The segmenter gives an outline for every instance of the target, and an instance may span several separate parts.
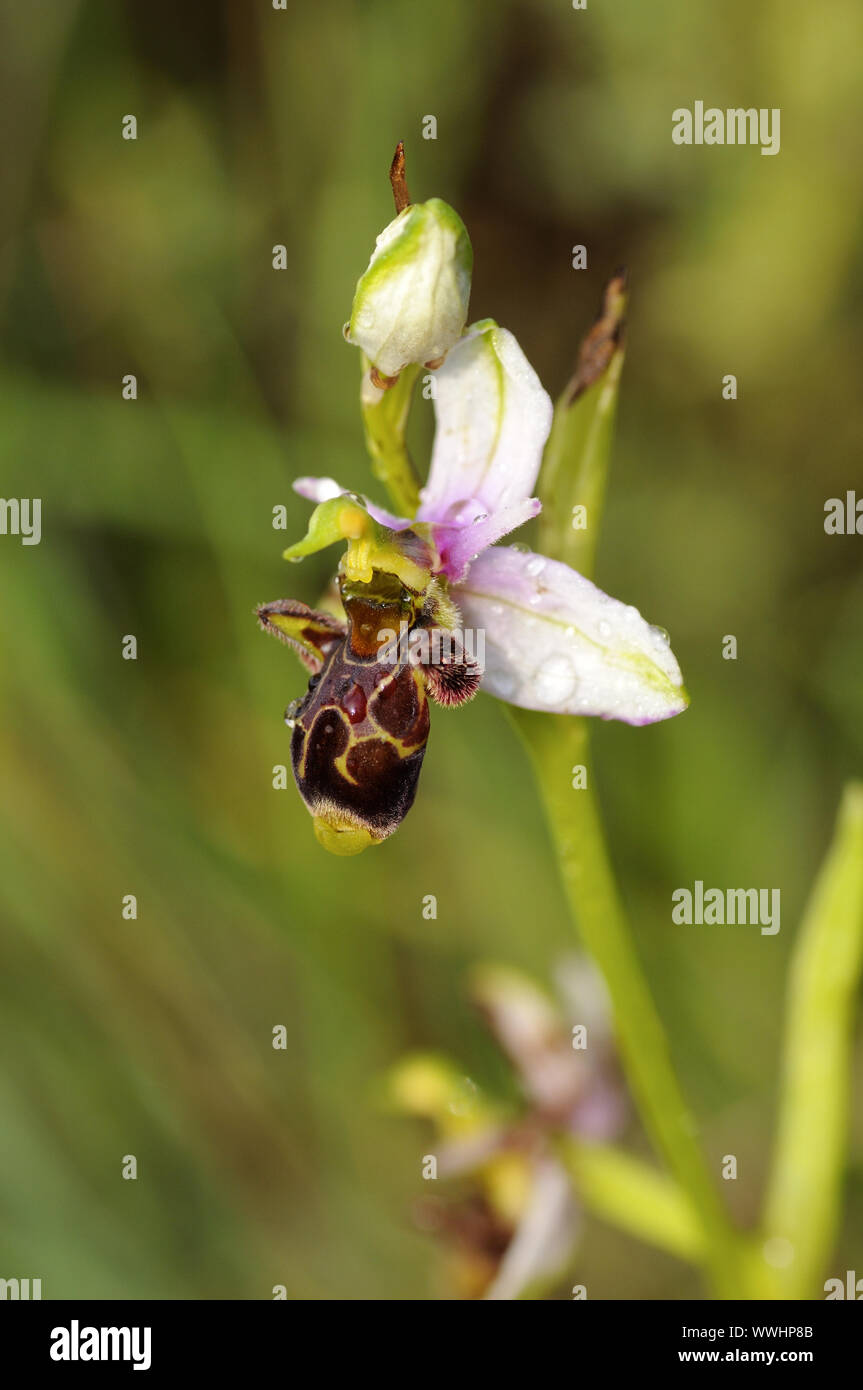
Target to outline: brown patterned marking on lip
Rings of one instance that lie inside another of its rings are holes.
[[[354,744],[347,754],[346,765],[349,773],[359,784],[370,779],[374,781],[386,778],[393,773],[401,762],[398,752],[392,743],[379,739],[365,739]]]
[[[404,738],[412,733],[420,712],[420,702],[412,667],[407,666],[401,668],[371,699],[369,713],[383,730],[395,737]]]
[[[292,759],[297,780],[312,785],[328,785],[335,779],[342,784],[344,780],[335,765],[336,760],[345,752],[350,741],[350,732],[344,717],[333,707],[323,707],[315,716],[306,730],[299,724],[295,727],[292,738]]]
[[[383,738],[359,738],[350,728],[344,715],[335,707],[328,706],[319,710],[307,732],[297,725],[292,736],[292,760],[297,786],[306,805],[313,814],[330,814],[337,807],[356,822],[365,825],[380,839],[396,829],[413,803],[425,749],[423,745],[403,754],[396,743]]]

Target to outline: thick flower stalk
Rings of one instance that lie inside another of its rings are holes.
[[[345,616],[343,622],[289,599],[261,605],[260,625],[294,645],[311,673],[308,693],[290,707],[293,770],[321,843],[336,853],[353,854],[391,835],[413,804],[429,732],[428,700],[449,707],[468,701],[479,689],[522,708],[647,724],[679,714],[688,705],[680,670],[663,631],[648,624],[634,607],[609,596],[565,563],[497,542],[541,512],[534,492],[552,422],[552,403],[512,333],[486,318],[463,331],[469,261],[455,214],[437,201],[404,207],[384,234],[357,291],[350,331],[372,365],[363,385],[366,411],[384,410],[394,375],[436,353],[435,396],[436,431],[428,475],[413,515],[397,515],[366,498],[347,493],[334,479],[305,477],[293,484],[300,494],[317,503],[305,538],[284,552],[293,561],[335,543],[345,545],[337,580]]]

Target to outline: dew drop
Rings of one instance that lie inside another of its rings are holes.
[[[284,714],[284,721],[288,728],[293,729],[297,721],[297,717],[301,710],[305,697],[301,697],[289,703]]]
[[[610,623],[603,619],[598,625],[598,633],[601,638],[606,639],[611,636],[612,629]]]
[[[664,628],[654,625],[650,625],[650,632],[660,641],[666,646],[670,646],[671,639],[669,633]]]
[[[508,548],[513,552],[521,554],[532,554],[529,546],[520,542],[516,542]]]
[[[532,577],[538,576],[543,570],[546,564],[545,558],[540,556],[534,556],[525,567],[526,574]]]
[[[576,689],[577,681],[571,662],[565,655],[555,653],[544,660],[534,673],[534,689],[537,700],[545,707],[552,709],[560,707],[571,698]]]
[[[478,1092],[476,1084],[470,1077],[464,1076],[459,1082],[449,1102],[448,1109],[453,1115],[462,1116],[468,1115],[475,1109],[478,1098]]]
[[[457,501],[449,506],[445,514],[445,520],[459,526],[469,526],[487,518],[488,513],[481,502],[474,498],[468,498]]]

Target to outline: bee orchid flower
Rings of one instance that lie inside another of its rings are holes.
[[[552,403],[511,332],[483,319],[457,341],[434,376],[436,428],[429,474],[415,517],[398,517],[369,500],[344,491],[332,478],[299,478],[293,486],[300,495],[317,503],[306,538],[284,552],[294,561],[336,542],[346,544],[337,579],[345,621],[288,599],[258,608],[261,626],[294,646],[312,675],[307,694],[288,709],[294,774],[322,845],[337,853],[354,854],[395,831],[413,802],[429,731],[428,699],[448,707],[466,702],[481,688],[493,696],[525,708],[647,724],[679,714],[688,703],[679,668],[665,633],[566,565],[520,547],[495,544],[540,512],[541,503],[533,494],[552,420]]]

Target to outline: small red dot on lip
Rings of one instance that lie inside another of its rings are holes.
[[[363,689],[355,683],[347,692],[341,701],[341,706],[352,724],[360,723],[366,716],[366,699]]]

